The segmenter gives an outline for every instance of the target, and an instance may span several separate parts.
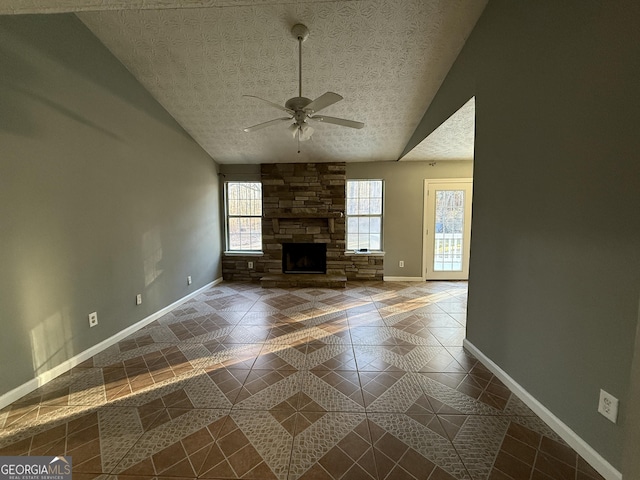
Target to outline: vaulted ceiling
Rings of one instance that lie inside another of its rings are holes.
[[[217,162],[227,164],[322,161],[397,161],[485,7],[487,0],[347,0],[325,1],[297,0],[10,0],[0,5],[0,14],[76,12],[79,18]],[[311,36],[302,44],[302,95],[313,99],[330,90],[345,98],[322,111],[326,115],[365,122],[365,128],[357,129],[315,122],[315,132],[309,141],[300,143],[300,154],[286,122],[246,134],[242,128],[284,116],[282,111],[245,95],[254,95],[283,106],[287,99],[298,96],[298,43],[290,31],[295,23],[306,24]],[[474,104],[472,100],[408,154],[404,160],[472,159],[473,153]]]

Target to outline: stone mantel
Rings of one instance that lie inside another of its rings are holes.
[[[280,228],[279,223],[281,219],[307,219],[311,218],[316,219],[326,219],[328,228],[330,233],[335,233],[335,219],[344,217],[344,212],[322,212],[314,213],[302,212],[298,213],[294,212],[274,212],[276,213],[265,214],[263,218],[272,219],[273,227],[274,232],[279,232]]]

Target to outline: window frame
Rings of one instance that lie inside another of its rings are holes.
[[[348,253],[354,251],[353,249],[349,249],[349,237],[350,233],[348,228],[349,222],[349,218],[379,218],[380,222],[380,230],[379,234],[380,238],[380,249],[372,249],[370,248],[366,251],[373,253],[382,253],[384,250],[384,238],[383,234],[384,226],[385,196],[385,190],[384,179],[378,178],[355,178],[353,179],[347,179],[345,186],[345,230],[346,234],[345,243],[345,249]],[[380,182],[381,188],[380,201],[381,199],[381,209],[380,214],[360,214],[352,215],[348,214],[349,190],[349,182]],[[369,236],[369,244],[371,243]],[[355,251],[359,251],[358,247]]]
[[[258,181],[240,180],[232,180],[224,182],[224,203],[225,231],[226,253],[236,253],[245,254],[262,253],[263,249],[262,227],[263,207],[263,187],[262,182]],[[230,214],[229,188],[231,184],[256,184],[260,186],[260,213],[258,214],[240,215]],[[230,218],[258,218],[260,221],[260,249],[243,249],[231,248],[231,235],[229,222]]]

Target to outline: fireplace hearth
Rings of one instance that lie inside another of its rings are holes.
[[[282,243],[282,272],[286,274],[326,274],[326,267],[327,247],[325,243]]]

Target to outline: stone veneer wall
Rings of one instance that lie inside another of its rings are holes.
[[[261,164],[261,172],[263,191],[263,217],[262,222],[263,254],[255,255],[226,253],[223,258],[223,279],[228,280],[249,280],[256,281],[266,274],[282,273],[282,243],[293,242],[327,243],[327,274],[346,275],[348,280],[383,280],[383,256],[345,255],[346,238],[345,221],[345,163],[301,163],[296,164]],[[254,268],[248,269],[249,262],[253,262]]]

